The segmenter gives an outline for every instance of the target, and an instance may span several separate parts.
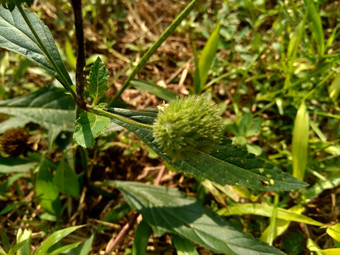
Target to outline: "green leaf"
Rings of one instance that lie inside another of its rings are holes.
[[[133,132],[167,163],[172,166],[177,170],[196,177],[200,179],[207,179],[223,186],[227,184],[251,188],[257,190],[292,190],[308,186],[306,183],[297,180],[291,176],[265,163],[260,159],[242,149],[231,144],[231,141],[225,139],[221,144],[213,146],[211,155],[200,151],[195,159],[191,158],[174,161],[162,152],[159,148],[153,137],[152,130],[116,119],[112,118],[113,122]],[[110,109],[110,111],[146,124],[152,124],[155,113],[145,111],[141,112],[124,110]]]
[[[16,243],[16,245],[12,248],[10,250],[8,254],[8,255],[12,255],[16,254],[16,252],[22,248],[26,243],[26,241],[21,241],[23,242]]]
[[[25,229],[24,231],[21,229],[19,229],[16,237],[17,239],[17,243],[24,242],[23,246],[18,250],[16,255],[22,255],[31,254],[31,240],[32,230],[29,230]]]
[[[325,45],[324,44],[324,33],[323,31],[321,19],[319,14],[314,4],[313,0],[306,0],[307,4],[309,8],[308,11],[309,27],[312,33],[312,36],[317,45],[319,56],[323,56],[324,52]]]
[[[331,85],[329,89],[329,97],[334,101],[332,102],[336,102],[336,101],[340,93],[340,71],[336,76]]]
[[[210,36],[208,40],[201,53],[201,54],[198,65],[199,69],[199,75],[200,87],[199,91],[196,91],[197,94],[200,94],[204,88],[205,85],[208,77],[208,73],[209,71],[216,54],[218,45],[219,39],[220,22],[218,22],[214,30]]]
[[[310,201],[315,198],[325,190],[328,189],[332,189],[337,187],[340,186],[340,172],[337,172],[333,174],[326,177],[328,178],[324,181],[319,181],[311,187],[306,190],[303,194],[303,198],[304,197],[306,202],[308,203]]]
[[[113,223],[114,223],[126,216],[129,211],[131,210],[128,204],[127,203],[124,203],[120,204],[115,207],[105,215],[102,219],[102,221],[107,221]]]
[[[54,255],[65,254],[65,253],[70,251],[78,247],[81,243],[80,241],[78,242],[73,243],[66,245],[65,245],[56,249],[52,251],[47,253],[46,255]]]
[[[332,226],[328,227],[326,231],[328,235],[329,235],[335,240],[339,242],[340,242],[340,223],[338,223]]]
[[[61,88],[57,88],[50,86],[48,86],[28,95],[4,101],[0,101],[0,112],[18,117],[18,122],[20,117],[23,122],[31,121],[44,127],[48,130],[48,134],[49,146],[51,147],[55,139],[60,132],[63,131],[74,132],[75,109],[75,105],[72,99],[69,95],[65,94],[65,90]]]
[[[266,242],[270,245],[272,245],[275,238],[277,234],[277,209],[278,209],[276,205],[273,206],[272,214],[270,218],[270,223],[268,227],[268,234]]]
[[[94,63],[91,68],[90,74],[87,76],[87,80],[89,84],[89,93],[93,101],[92,105],[96,105],[105,94],[108,88],[107,83],[107,81],[109,77],[109,72],[100,58],[98,57]]]
[[[311,252],[315,252],[318,255],[325,255],[320,248],[314,241],[309,238],[308,237],[307,243],[307,247]]]
[[[73,52],[74,49],[72,45],[68,39],[66,37],[65,46],[65,54],[67,58],[69,65],[73,68],[71,69],[76,70],[76,63],[77,61],[76,57]]]
[[[19,127],[24,127],[28,122],[29,124],[30,120],[25,118],[21,116],[17,116],[19,117],[12,117],[5,121],[1,122],[0,130],[0,134],[1,134],[7,131],[7,130]]]
[[[149,242],[149,238],[151,234],[152,230],[150,226],[143,220],[138,226],[135,233],[133,247],[133,255],[144,255],[146,254],[147,246]]]
[[[131,80],[130,84],[135,88],[139,90],[145,91],[150,93],[158,97],[167,101],[169,101],[175,99],[176,99],[177,95],[171,91],[164,88],[148,82],[141,80]]]
[[[80,196],[80,186],[78,181],[78,177],[75,172],[64,159],[62,159],[59,164],[55,175],[53,179],[53,183],[58,187],[60,192],[66,194],[68,194],[77,198],[81,197]]]
[[[11,203],[13,204],[8,205],[0,211],[0,215],[2,215],[7,213],[22,205],[27,205],[27,203],[23,201],[18,201],[20,202]]]
[[[84,227],[82,226],[73,226],[75,227],[64,228],[66,229],[59,230],[50,235],[35,252],[34,255],[46,255],[49,248],[58,242],[66,236],[78,229]]]
[[[8,236],[5,230],[6,229],[1,228],[0,231],[1,243],[2,247],[0,245],[0,252],[2,252],[6,255],[8,255],[8,253],[7,253],[10,249],[10,245],[11,247]],[[5,251],[3,251],[4,248]],[[1,248],[3,247],[3,249]]]
[[[37,166],[38,164],[38,162],[32,162],[32,161],[20,158],[16,158],[0,157],[0,174],[3,173],[13,173],[17,172],[20,173],[24,173]]]
[[[47,159],[43,158],[40,167],[36,180],[35,186],[36,196],[40,205],[44,209],[49,213],[53,215],[59,216],[61,212],[61,202],[59,196],[59,192],[58,187],[54,184],[52,180],[52,176],[49,170]]]
[[[95,142],[95,138],[104,133],[110,124],[110,119],[106,117],[87,112],[83,112],[82,114],[81,112],[79,119],[77,119],[76,124],[75,131],[73,137],[79,145],[80,145],[85,148],[91,148],[93,147]]]
[[[302,39],[302,38],[304,31],[304,27],[305,23],[304,20],[297,25],[291,38],[288,45],[287,53],[287,57],[289,65],[289,69],[292,68],[293,65],[295,61],[298,50],[299,45]]]
[[[0,189],[0,195],[1,197],[12,184],[23,176],[24,176],[24,173],[20,173],[18,174],[12,175],[6,178],[6,179],[2,184],[1,182]]]
[[[176,249],[178,255],[199,255],[196,250],[192,242],[186,239],[174,234],[172,234],[172,241]]]
[[[274,237],[274,239],[279,236],[286,231],[289,226],[291,221],[289,220],[277,219],[276,224],[276,231]],[[298,205],[288,209],[287,210],[292,212],[294,213],[301,214],[305,209],[302,205]],[[262,234],[260,238],[261,241],[266,241],[268,240],[269,232],[269,227],[270,229],[269,225],[262,233]]]
[[[340,253],[340,248],[332,248],[328,249],[325,249],[321,250],[322,254],[323,255],[339,255]]]
[[[90,252],[92,248],[92,246],[93,240],[95,235],[93,233],[89,239],[88,239],[81,245],[66,254],[69,255],[88,255]]]
[[[293,168],[293,176],[300,180],[304,180],[305,171],[307,163],[308,151],[309,127],[309,118],[307,110],[304,102],[302,102],[297,112],[294,124],[292,139],[292,146]]]
[[[227,216],[232,215],[251,214],[268,217],[272,217],[273,213],[273,207],[265,204],[247,203],[242,204],[237,204],[227,209],[223,208],[219,211],[219,215]],[[294,211],[281,208],[277,208],[277,219],[289,221],[292,221],[304,223],[311,225],[319,226],[323,226],[323,223],[319,222],[299,213]]]
[[[46,55],[43,49],[35,37],[17,8],[15,8],[12,12],[6,9],[2,6],[0,6],[0,25],[1,29],[0,34],[0,47],[20,54],[31,60],[50,73],[64,85],[65,83],[72,84],[72,82],[62,61],[52,35],[48,28],[38,17],[35,13],[30,13],[27,9],[23,8],[30,22],[54,60],[60,72],[61,76],[57,72]]]
[[[116,187],[122,192],[125,199],[131,207],[143,214],[143,219],[151,226],[157,235],[161,235],[167,232],[176,234],[193,242],[195,242],[216,253],[226,253],[230,255],[249,254],[247,255],[282,254],[282,252],[262,242],[253,239],[251,236],[239,231],[230,224],[214,214],[206,212],[202,206],[200,201],[191,197],[187,197],[176,189],[138,183],[118,181],[108,182]]]

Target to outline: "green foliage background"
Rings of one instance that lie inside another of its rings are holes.
[[[0,50],[0,109],[2,121],[0,127],[2,148],[0,162],[0,219],[5,228],[0,230],[0,254],[93,254],[112,250],[112,223],[118,223],[121,229],[128,220],[136,220],[138,211],[144,218],[134,233],[134,243],[124,242],[119,249],[122,254],[144,254],[151,239],[155,249],[176,249],[178,254],[195,254],[204,252],[236,254],[304,254],[309,251],[318,254],[338,254],[340,238],[338,218],[340,173],[339,119],[340,63],[339,40],[339,6],[337,1],[202,1],[194,8],[195,2],[153,1],[83,1],[83,12],[86,40],[86,73],[88,86],[85,96],[89,104],[89,112],[77,113],[71,96],[76,97],[72,79],[76,68],[76,45],[71,4],[64,0],[38,3],[32,7],[36,14],[25,9],[0,9],[0,47],[19,54]],[[163,152],[154,140],[150,126],[157,115],[156,106],[175,98],[175,95],[202,94],[216,102],[223,118],[223,134],[234,142],[225,139],[209,153],[199,152],[198,159],[188,158],[175,161]],[[22,126],[29,131],[30,138],[19,143],[27,147],[19,157],[10,157],[5,148],[15,145],[5,132]],[[150,166],[165,170],[163,164],[169,171],[159,187],[144,183],[158,183],[157,177],[142,172]],[[60,240],[74,231],[74,241]],[[137,101],[132,94],[136,92],[135,88],[142,100]],[[177,14],[189,4],[184,16]],[[154,109],[135,110],[146,106]],[[163,240],[164,234],[173,244]],[[172,19],[177,26],[169,26]]]

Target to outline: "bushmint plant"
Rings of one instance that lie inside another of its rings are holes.
[[[123,108],[113,107],[119,97],[123,93],[139,70],[145,65],[149,58],[197,4],[200,0],[193,0],[180,14],[146,53],[132,71],[123,86],[108,103],[104,100],[107,89],[108,71],[100,58],[95,61],[86,80],[88,85],[85,92],[83,38],[81,14],[81,1],[73,0],[72,4],[76,13],[76,31],[79,47],[75,87],[62,61],[51,33],[39,18],[21,5],[24,1],[3,1],[4,7],[0,7],[0,47],[16,52],[28,58],[53,75],[64,87],[76,106],[77,114],[71,113],[62,108],[51,110],[51,114],[60,110],[57,115],[76,119],[73,137],[83,153],[87,148],[93,148],[96,138],[106,132],[108,127],[113,124],[125,128],[134,133],[168,164],[178,171],[203,181],[208,180],[220,186],[233,185],[261,191],[289,191],[305,187],[307,184],[267,164],[261,159],[234,145],[227,139],[222,136],[223,125],[218,106],[204,95],[190,95],[184,98],[179,97],[161,105],[157,109],[136,111]],[[90,182],[86,184],[100,192],[105,193],[100,186],[110,186],[120,189],[130,207],[142,214],[147,226],[159,235],[170,233],[185,242],[195,242],[217,253],[240,254],[284,254],[278,250],[262,242],[253,239],[216,215],[206,211],[197,199],[186,197],[178,190],[137,183],[118,181],[95,184]],[[59,194],[66,194],[71,192],[73,196],[79,196],[78,188],[71,190],[60,184],[63,180],[65,168],[68,172],[72,170],[63,159],[54,178],[49,172],[49,161],[42,155],[41,164],[37,175],[36,190],[40,196],[38,200],[43,209],[59,219],[63,213]],[[60,128],[51,133],[49,141],[52,145],[57,134],[66,129],[62,124],[62,118],[54,119],[47,117],[40,118],[39,111],[28,117],[30,121],[39,123],[42,118],[47,129],[60,123]],[[205,66],[201,62],[199,66],[205,72],[196,88],[196,93],[204,90],[209,68],[212,61],[208,60],[209,65]],[[28,102],[28,96],[19,101],[4,101],[0,105],[8,108],[22,106],[22,102]],[[219,24],[214,31],[215,39],[210,42],[217,50]],[[24,118],[27,113],[13,108],[10,114]],[[29,95],[30,100],[37,99],[40,93]],[[72,181],[77,181],[77,177],[74,173],[69,175]],[[211,57],[207,48],[205,58]],[[84,94],[89,95],[89,102],[85,100]],[[46,186],[51,193],[44,194]],[[84,169],[85,181],[89,177]],[[38,254],[43,254],[40,247]],[[86,169],[86,158],[83,165]],[[80,155],[86,156],[86,152]]]

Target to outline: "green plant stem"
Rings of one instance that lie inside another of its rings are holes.
[[[124,83],[122,87],[115,95],[112,99],[109,104],[109,106],[112,106],[113,104],[121,95],[128,87],[130,84],[130,82],[134,77],[141,69],[147,62],[149,58],[153,55],[160,46],[170,35],[180,24],[184,18],[188,16],[188,15],[193,9],[201,0],[192,0],[190,4],[180,13],[172,23],[163,33],[159,38],[152,46],[143,56],[133,70]]]
[[[65,88],[65,89],[69,91],[74,99],[75,101],[77,97],[75,93],[71,87],[71,83],[70,85],[66,78],[60,70],[58,66],[53,58],[50,53],[45,46],[40,37],[35,30],[27,16],[25,12],[20,4],[18,4],[16,5],[26,23],[29,27],[34,36],[38,42],[42,50],[50,62],[54,69],[59,75],[61,78],[63,82],[62,84]]]
[[[112,119],[116,119],[125,123],[132,125],[138,126],[142,128],[153,129],[152,125],[145,124],[129,119],[114,113],[109,112],[97,107],[93,106],[89,108],[88,107],[88,111],[102,116],[108,117]]]
[[[86,107],[86,103],[85,99],[84,94],[85,81],[83,72],[85,65],[85,57],[84,34],[83,26],[82,9],[82,1],[80,0],[72,0],[72,6],[74,14],[76,36],[78,48],[77,54],[76,73],[76,96],[77,104],[81,109],[85,109]]]

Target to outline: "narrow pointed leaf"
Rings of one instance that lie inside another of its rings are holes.
[[[338,223],[334,225],[327,228],[327,231],[328,235],[329,235],[335,240],[339,242],[340,242],[340,223]]]
[[[211,67],[213,61],[215,57],[217,50],[219,39],[220,22],[218,22],[214,30],[210,36],[205,46],[202,51],[199,61],[198,65],[199,67],[199,72],[200,90],[195,92],[197,92],[198,95],[202,91],[204,87],[208,77],[208,73]]]
[[[95,138],[104,133],[110,124],[110,119],[106,117],[101,116],[91,113],[87,112],[83,112],[77,120],[74,134],[73,138],[75,139],[78,144],[85,148],[91,148],[93,147],[95,142]]]
[[[331,85],[329,89],[329,96],[335,103],[340,93],[340,71],[336,76]]]
[[[26,230],[19,229],[17,235],[17,243],[24,242],[23,246],[18,250],[17,251],[16,255],[22,255],[31,254],[31,240],[32,230],[30,230],[24,229]]]
[[[173,162],[173,160],[161,151],[153,137],[152,130],[128,123],[112,118],[112,121],[133,132],[166,162],[171,165],[177,170],[196,177],[200,179],[207,179],[222,185],[229,184],[259,190],[292,190],[308,186],[306,183],[297,180],[291,176],[265,163],[260,159],[242,149],[231,144],[231,140],[225,140],[220,144],[214,146],[210,154],[199,152],[196,159],[190,158]],[[110,109],[110,111],[147,124],[151,124],[156,113],[148,112],[140,112],[114,109]]]
[[[290,69],[295,61],[296,57],[296,56],[300,42],[301,42],[304,31],[304,21],[301,21],[296,27],[291,38],[290,39],[288,46],[287,53],[287,58],[289,61],[289,67]]]
[[[276,230],[277,230],[275,234],[274,239],[279,236],[286,231],[289,226],[291,221],[289,220],[277,219],[276,226],[277,226]],[[291,208],[287,209],[289,211],[300,214],[305,210],[304,206],[298,205]],[[269,225],[262,233],[261,237],[260,238],[261,241],[266,241],[268,240],[269,232]]]
[[[312,239],[308,238],[307,243],[307,245],[306,245],[308,249],[312,252],[314,252],[318,255],[325,255],[320,248]]]
[[[304,102],[303,101],[297,112],[294,124],[292,142],[292,146],[293,168],[293,176],[299,180],[303,180],[307,163],[308,150],[309,128],[309,119],[307,110]]]
[[[169,101],[175,99],[177,95],[171,91],[159,86],[145,81],[139,80],[132,80],[131,83],[132,86],[137,89],[140,90],[148,92],[158,97],[167,101]]]
[[[73,249],[66,254],[68,255],[88,255],[90,252],[92,248],[92,245],[95,234],[92,234],[85,242],[74,249]]]
[[[89,76],[88,75],[87,80],[89,84],[89,93],[91,97],[93,100],[93,105],[96,105],[105,94],[108,88],[107,83],[107,81],[109,77],[109,72],[100,58],[98,57],[92,66],[91,69]]]
[[[150,226],[143,220],[138,226],[135,233],[133,247],[133,255],[144,255],[146,254],[147,246],[149,242],[149,238],[152,232],[152,230]]]
[[[331,249],[326,249],[322,250],[322,255],[339,255],[340,253],[340,248],[329,248]]]
[[[51,252],[49,252],[45,255],[54,255],[65,254],[65,253],[70,251],[78,247],[82,243],[79,241],[77,242],[76,242],[62,246],[63,247],[58,248]]]
[[[325,190],[328,189],[332,189],[337,187],[340,186],[340,172],[337,172],[333,174],[326,177],[328,178],[324,181],[319,181],[311,187],[306,190],[303,194],[303,196],[306,202],[308,202],[315,198]]]
[[[34,255],[46,255],[49,248],[58,242],[66,236],[78,229],[84,227],[82,226],[73,226],[75,227],[64,228],[66,229],[59,230],[50,235],[35,252]]]
[[[246,203],[242,204],[237,204],[231,207],[228,207],[228,210],[224,209],[224,208],[219,211],[219,214],[226,216],[232,215],[251,214],[268,217],[272,217],[273,211],[273,207],[265,204],[259,204]],[[292,221],[304,223],[311,225],[319,226],[323,226],[323,223],[319,222],[297,212],[293,212],[293,211],[281,208],[277,208],[277,219]]]
[[[161,235],[167,232],[176,234],[193,242],[200,244],[210,250],[217,253],[226,253],[230,255],[249,254],[247,255],[282,254],[282,252],[262,242],[255,240],[250,236],[238,230],[215,214],[206,212],[199,200],[191,197],[187,197],[176,189],[138,183],[118,181],[110,182],[113,186],[115,186],[122,192],[124,197],[131,207],[143,214],[143,219],[151,226],[157,235]]]
[[[322,26],[322,22],[319,14],[318,11],[315,6],[313,0],[308,0],[306,1],[309,7],[308,13],[309,25],[314,40],[315,40],[317,47],[319,55],[319,56],[323,56],[324,52],[325,45],[324,44],[324,34]]]
[[[31,60],[50,73],[64,85],[66,81],[69,85],[73,84],[62,61],[52,35],[48,28],[38,17],[35,13],[31,13],[27,9],[23,8],[28,18],[47,49],[56,63],[63,77],[60,76],[51,64],[49,60],[28,26],[17,8],[12,11],[8,10],[2,6],[0,6],[0,47],[20,54]]]

